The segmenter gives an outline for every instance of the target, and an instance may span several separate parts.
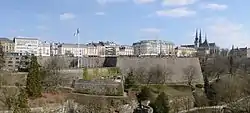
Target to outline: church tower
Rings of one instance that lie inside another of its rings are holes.
[[[199,48],[202,44],[202,35],[201,30],[200,28],[199,37]]]
[[[196,49],[198,46],[198,32],[196,28],[195,39],[194,43]]]

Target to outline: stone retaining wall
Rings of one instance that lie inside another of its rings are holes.
[[[110,81],[99,80],[91,81],[83,80],[79,80],[77,81],[76,82],[74,88],[75,92],[87,94],[100,95],[107,95],[118,96],[122,96],[123,94],[123,87],[122,83],[118,82],[115,82],[110,80]]]
[[[192,81],[199,83],[203,83],[203,76],[201,70],[201,69],[198,58],[180,58],[172,57],[167,58],[147,57],[143,58],[135,57],[112,57],[106,58],[94,57],[92,57],[87,58],[82,58],[82,66],[85,67],[103,67],[101,66],[110,67],[119,67],[124,75],[126,75],[130,68],[135,69],[145,68],[145,73],[149,71],[149,69],[158,65],[162,67],[166,70],[171,70],[171,73],[170,78],[168,82],[171,83],[178,83],[187,82],[184,71],[184,69],[192,65],[195,69],[194,80]],[[83,75],[82,69],[78,69],[71,72],[76,72],[74,74],[70,72],[66,72],[70,75],[74,75],[74,76],[78,75],[79,77]],[[68,58],[64,57],[62,58],[68,62],[64,63],[66,68],[72,60],[74,58]],[[42,58],[43,62],[47,58]]]

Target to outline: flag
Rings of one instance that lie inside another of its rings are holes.
[[[79,28],[77,28],[76,33],[75,31],[74,36],[77,36],[80,32]]]

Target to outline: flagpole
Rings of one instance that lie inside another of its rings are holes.
[[[80,63],[79,56],[80,58],[79,54],[80,55],[79,44],[80,37],[80,33],[77,33],[77,37],[78,41],[77,40],[78,51],[78,55],[79,53],[78,58],[77,56],[78,63],[77,67],[79,68],[80,67]]]

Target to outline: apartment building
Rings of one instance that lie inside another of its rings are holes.
[[[50,56],[51,55],[50,51],[51,53],[50,48],[51,50],[50,46],[50,43],[49,43],[45,41],[46,42],[39,41],[38,52],[38,56]]]
[[[126,45],[121,45],[119,48],[119,50],[118,55],[123,56],[129,56],[134,55],[134,48],[132,46]]]
[[[176,47],[175,50],[176,53],[175,53],[177,57],[191,57],[196,56],[194,55],[198,52],[197,51],[195,48],[187,47]]]
[[[119,47],[121,47],[117,44],[116,43],[107,41],[108,42],[104,42],[105,50],[105,56],[114,56],[118,55],[119,51]]]
[[[36,56],[40,55],[39,54],[39,40],[36,38],[30,38],[24,37],[26,38],[20,37],[15,37],[14,40],[14,52],[17,53],[21,53],[23,55],[28,55],[32,54]]]
[[[4,53],[9,52],[14,52],[14,44],[13,40],[11,40],[7,38],[0,38],[0,44],[2,47],[3,52],[6,52]]]
[[[59,51],[58,53],[60,43],[50,43],[50,56],[55,56],[59,55]]]
[[[21,54],[20,53],[8,52],[9,53],[5,53],[4,56],[4,63],[3,70],[17,70],[20,64]]]
[[[61,55],[71,56],[84,57],[82,56],[87,55],[87,48],[85,44],[79,44],[79,48],[78,49],[78,44],[67,44],[63,43],[59,45],[58,48],[58,54]]]
[[[93,43],[88,43],[87,46],[87,55],[90,56],[101,56],[101,57],[105,56],[105,47],[103,42],[94,43],[92,42]]]
[[[160,40],[143,40],[135,43],[133,43],[134,51],[134,55],[139,55],[143,56],[152,55],[174,55],[175,53],[174,44],[171,42]]]

